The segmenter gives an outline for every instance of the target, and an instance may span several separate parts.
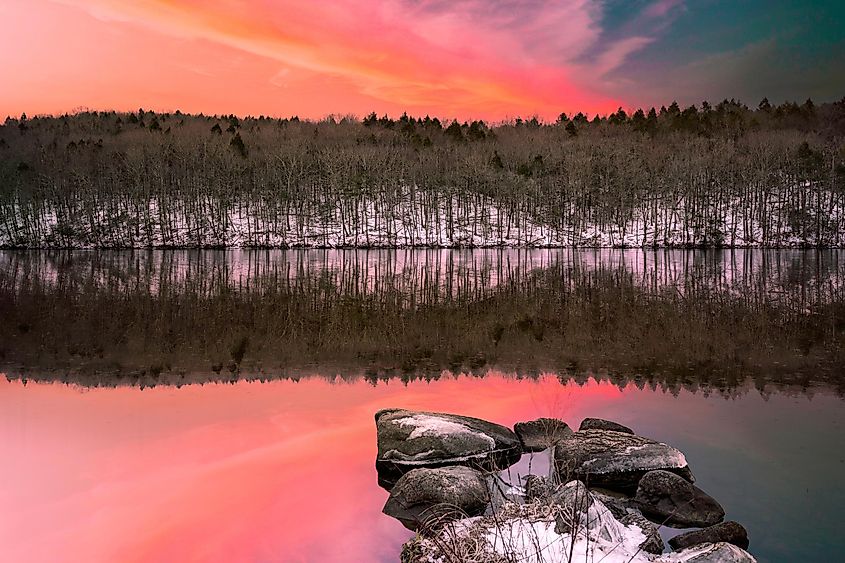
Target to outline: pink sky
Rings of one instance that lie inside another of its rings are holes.
[[[626,103],[625,91],[607,77],[633,54],[650,44],[678,0],[658,0],[646,3],[625,34],[612,40],[603,38],[601,3],[594,0],[549,1],[525,0],[334,0],[325,3],[283,0],[3,0],[0,13],[5,25],[0,40],[0,69],[4,83],[0,93],[0,115],[59,113],[79,108],[133,110],[139,107],[161,111],[180,109],[191,112],[318,117],[333,114],[381,112],[437,115],[446,117],[498,119],[536,114],[550,119],[562,111],[608,112]]]

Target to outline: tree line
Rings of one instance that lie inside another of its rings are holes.
[[[841,246],[845,240],[845,100],[817,105],[811,101],[773,105],[764,99],[753,109],[733,99],[718,103],[617,111],[609,115],[561,114],[554,123],[519,118],[496,124],[407,116],[328,117],[319,121],[285,118],[191,115],[140,110],[129,113],[87,111],[69,115],[8,118],[0,128],[0,247],[180,247],[581,246],[695,247],[752,246]]]

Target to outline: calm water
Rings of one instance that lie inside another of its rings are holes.
[[[374,411],[390,406],[457,412],[508,424],[541,416],[558,416],[576,426],[585,415],[611,418],[684,450],[701,486],[721,501],[729,517],[748,526],[752,551],[762,561],[829,561],[845,553],[841,509],[845,502],[845,408],[842,366],[845,340],[845,263],[837,252],[673,252],[540,250],[536,251],[0,253],[0,424],[0,544],[8,561],[395,561],[409,532],[379,511],[388,494],[376,485]]]

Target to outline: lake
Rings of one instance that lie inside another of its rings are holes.
[[[0,542],[9,561],[395,561],[411,533],[380,511],[388,494],[376,484],[374,411],[388,406],[461,413],[507,424],[553,415],[576,427],[585,416],[607,417],[684,451],[700,486],[722,502],[728,517],[748,527],[752,552],[761,561],[821,561],[837,559],[845,550],[841,528],[845,489],[838,483],[845,472],[845,261],[839,251],[485,250],[184,251],[0,252],[0,453]]]

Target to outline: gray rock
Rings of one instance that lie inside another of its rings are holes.
[[[749,541],[746,529],[740,524],[734,521],[727,521],[703,529],[685,533],[672,538],[668,542],[673,549],[677,550],[687,548],[698,544],[724,542],[733,544],[743,549],[747,549],[749,545]]]
[[[555,520],[555,532],[559,534],[570,534],[574,535],[580,530],[588,530],[594,525],[595,515],[591,518],[590,509],[595,503],[587,487],[581,481],[571,481],[554,490],[547,499],[549,504],[558,505],[560,509]]]
[[[621,432],[629,434],[635,434],[632,429],[618,423],[604,419],[598,418],[585,418],[581,423],[579,429],[580,431],[587,430],[609,430]]]
[[[520,459],[522,448],[518,437],[506,427],[479,419],[449,414],[412,411],[400,409],[385,409],[376,414],[378,450],[376,465],[380,485],[389,489],[401,475],[413,469],[424,467],[430,468],[457,465],[465,465],[486,470],[505,469]]]
[[[600,488],[594,488],[590,490],[594,497],[601,501],[611,512],[617,519],[624,517],[631,510],[640,511],[632,497],[625,494]]]
[[[671,471],[692,482],[693,478],[683,454],[678,450],[665,444],[636,435],[607,430],[585,430],[574,433],[558,444],[555,450],[555,463],[561,482],[577,479],[584,481],[590,487],[600,487],[620,492],[633,493],[640,479],[646,472],[659,469]]]
[[[550,504],[555,504],[561,506],[565,512],[574,514],[579,513],[585,513],[592,504],[592,497],[586,486],[581,481],[571,481],[553,491],[548,498]]]
[[[463,466],[453,466],[440,468],[422,468],[411,470],[397,480],[383,509],[384,513],[397,519],[408,529],[426,532],[437,530],[445,523],[462,518],[481,515],[487,508],[490,496],[488,486],[484,474],[474,469]]]
[[[694,546],[675,553],[665,555],[654,560],[653,563],[757,563],[757,559],[744,550],[732,544],[722,542],[720,543],[711,543]]]
[[[645,552],[655,554],[662,554],[665,547],[662,537],[660,535],[658,526],[650,521],[638,510],[630,510],[619,519],[620,523],[626,526],[635,526],[641,529],[646,536],[646,540],[638,546]]]
[[[562,420],[551,418],[539,418],[539,419],[527,422],[519,422],[514,425],[514,429],[521,442],[525,451],[536,452],[545,450],[555,445],[573,433],[570,427]]]
[[[542,500],[546,499],[551,495],[552,487],[547,477],[528,474],[523,480],[526,497],[528,501]]]
[[[661,524],[676,527],[702,527],[711,526],[721,521],[725,514],[718,502],[703,491],[679,476],[668,471],[649,471],[641,478],[634,498],[643,513],[651,519]]]

